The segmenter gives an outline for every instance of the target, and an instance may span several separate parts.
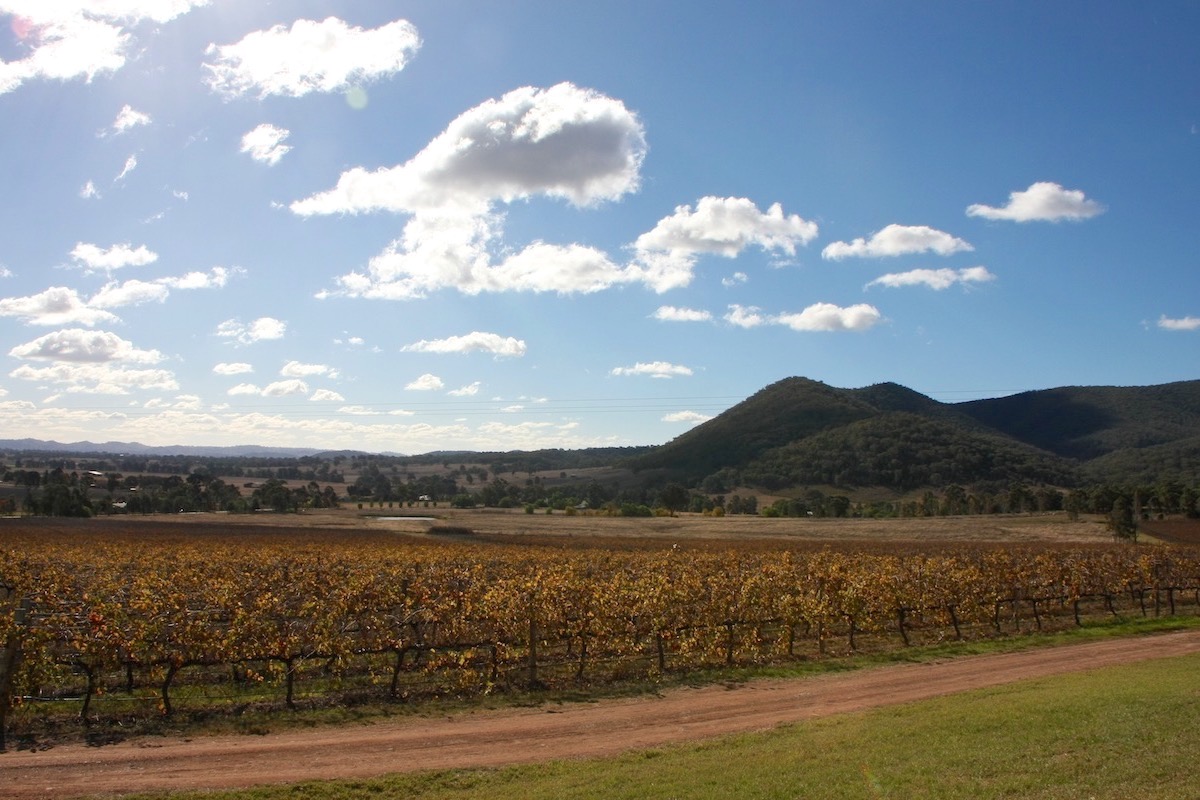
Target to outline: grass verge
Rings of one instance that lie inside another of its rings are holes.
[[[891,708],[812,721],[761,734],[736,736],[705,743],[633,753],[617,758],[490,770],[451,771],[392,776],[370,781],[310,783],[237,792],[168,795],[175,799],[201,797],[207,800],[343,800],[365,797],[440,800],[529,800],[570,797],[623,798],[926,798],[989,800],[995,798],[1124,800],[1135,796],[1171,800],[1195,797],[1195,778],[1191,766],[1195,730],[1200,723],[1199,656],[1187,656],[1025,682]]]

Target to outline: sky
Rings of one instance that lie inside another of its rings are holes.
[[[1200,378],[1200,5],[1192,2],[779,2],[358,0],[0,0],[0,407],[4,438],[181,445],[259,445],[415,453],[663,444],[783,377],[802,376],[848,389],[892,380],[947,403],[1063,386],[1148,385]]]

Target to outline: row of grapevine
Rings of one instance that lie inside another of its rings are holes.
[[[95,695],[152,683],[161,713],[173,713],[172,691],[182,675],[235,674],[277,684],[287,706],[296,705],[297,682],[318,662],[326,676],[361,672],[382,693],[397,695],[416,682],[435,691],[487,691],[501,686],[604,680],[637,673],[772,661],[857,647],[873,639],[892,643],[1000,633],[1053,618],[1078,624],[1082,613],[1147,613],[1200,599],[1200,554],[1190,551],[1122,548],[1013,550],[1000,548],[910,553],[668,550],[659,552],[577,551],[451,544],[420,546],[366,536],[316,544],[267,539],[154,542],[83,540],[2,542],[0,581],[31,610],[18,625],[16,603],[0,605],[0,642],[19,640],[21,658],[10,677],[13,698],[78,697],[86,721]]]

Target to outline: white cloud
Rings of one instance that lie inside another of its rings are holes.
[[[464,335],[435,340],[424,340],[401,347],[402,352],[420,352],[444,354],[451,353],[468,353],[477,351],[488,352],[497,356],[518,357],[525,355],[527,347],[525,341],[510,337],[501,337],[499,334],[475,331]]]
[[[14,273],[6,267],[0,266],[0,279],[10,278],[14,277]]]
[[[85,199],[97,199],[102,196],[92,180],[88,180],[78,193],[80,198]]]
[[[834,242],[824,248],[822,257],[829,260],[839,260],[849,257],[886,257],[931,252],[944,256],[975,249],[969,243],[942,231],[926,226],[906,226],[891,224],[872,235],[870,239],[858,238],[850,242]]]
[[[691,368],[662,361],[645,363],[639,362],[631,367],[618,367],[611,370],[610,374],[614,376],[648,376],[653,378],[668,379],[678,376],[690,376],[694,373]]]
[[[286,377],[294,377],[298,378],[316,375],[326,375],[335,372],[331,367],[321,364],[312,364],[304,363],[293,360],[286,363],[281,369],[280,374]]]
[[[746,307],[737,304],[729,305],[729,310],[724,317],[725,321],[735,326],[749,329],[769,323],[768,319],[759,313],[760,309],[754,306]]]
[[[230,277],[245,271],[238,267],[230,268],[215,266],[207,273],[196,271],[190,272],[178,277],[169,277],[157,279],[156,282],[168,287],[183,290],[222,288],[227,284]]]
[[[292,148],[288,145],[282,144],[290,134],[288,130],[264,123],[251,130],[242,137],[240,151],[249,154],[256,161],[272,166],[278,163]]]
[[[338,413],[356,416],[382,416],[384,412],[361,405],[352,405],[348,406],[344,406],[338,409]]]
[[[514,404],[498,409],[502,413],[518,413],[524,410],[525,406],[521,404]]]
[[[135,248],[129,243],[113,245],[106,250],[94,244],[79,242],[70,253],[71,257],[81,266],[89,271],[111,271],[130,266],[145,266],[157,260],[158,256],[143,244]]]
[[[259,341],[280,339],[286,334],[287,323],[271,317],[261,317],[247,325],[235,319],[228,320],[219,324],[215,335],[220,337],[233,339],[242,344],[251,344]]]
[[[113,135],[120,135],[134,128],[151,124],[152,120],[150,115],[133,109],[131,105],[126,104],[118,113],[109,131]]]
[[[876,286],[897,287],[923,285],[938,291],[943,290],[957,284],[966,284],[989,282],[995,280],[995,275],[982,266],[956,270],[947,268],[939,269],[917,269],[900,273],[886,274],[868,283],[865,288]]]
[[[805,245],[818,235],[818,226],[794,214],[785,216],[779,203],[772,204],[766,213],[760,212],[753,202],[745,198],[706,196],[697,202],[695,210],[685,205],[677,207],[674,214],[659,221],[654,229],[638,237],[634,247],[640,251],[717,254],[733,258],[750,245],[756,245],[767,251],[780,251],[793,255],[797,245]]]
[[[1165,330],[1178,331],[1187,331],[1200,330],[1200,318],[1189,316],[1181,318],[1169,318],[1164,315],[1160,317],[1157,326]]]
[[[197,395],[180,395],[170,400],[159,398],[154,398],[145,402],[142,407],[148,409],[167,409],[185,411],[199,411],[202,407],[202,401]]]
[[[342,174],[335,188],[292,204],[291,209],[301,216],[386,210],[407,213],[433,209],[460,208],[479,214],[495,201],[510,202],[539,195],[563,198],[581,206],[618,197],[637,188],[638,172],[647,147],[640,122],[621,102],[565,82],[547,89],[523,87],[462,113],[421,152],[404,165],[370,172],[358,167]]]
[[[458,389],[448,391],[447,394],[454,397],[467,397],[477,395],[482,385],[479,380]]]
[[[297,379],[291,379],[287,380],[274,382],[263,388],[262,395],[265,397],[277,397],[293,395],[307,395],[309,391],[309,387],[304,381]]]
[[[90,307],[103,309],[142,304],[148,302],[164,302],[169,295],[169,289],[160,283],[131,280],[119,284],[115,282],[108,283],[87,302]]]
[[[335,391],[327,389],[320,389],[313,392],[310,398],[311,402],[344,402],[345,398],[339,393]]]
[[[752,201],[742,198],[708,196],[699,200],[694,211],[690,206],[678,206],[673,215],[659,221],[654,229],[639,236],[634,245],[636,259],[632,270],[640,281],[660,293],[687,285],[691,282],[696,259],[700,254],[715,254],[734,258],[750,245],[756,245],[766,251],[794,254],[797,245],[805,245],[817,235],[817,225],[796,215],[785,216],[779,203],[773,204],[766,213],[760,212]],[[736,273],[745,281],[745,273]]]
[[[444,388],[444,383],[440,377],[427,373],[422,375],[405,386],[405,390],[422,391],[432,391]]]
[[[227,390],[227,395],[236,396],[281,397],[295,395],[308,395],[309,387],[303,380],[295,379],[274,382],[261,388],[254,384],[248,383],[239,384]]]
[[[216,374],[229,376],[241,374],[252,373],[254,370],[252,365],[244,362],[235,362],[231,363],[223,362],[215,365],[212,371]]]
[[[0,15],[13,15],[12,30],[29,54],[23,59],[10,62],[0,61],[0,94],[14,90],[27,81],[38,79],[67,80],[85,78],[89,83],[96,75],[112,73],[122,68],[126,62],[126,54],[133,41],[131,28],[146,20],[164,24],[196,7],[208,4],[206,0],[0,0]]]
[[[665,321],[699,322],[712,320],[712,315],[709,311],[663,305],[659,307],[652,316],[656,320]]]
[[[171,371],[156,369],[131,369],[106,363],[56,363],[45,367],[21,366],[9,373],[11,377],[38,383],[59,385],[64,392],[109,395],[123,395],[134,389],[160,391],[177,391],[180,387]]]
[[[371,171],[359,167],[342,173],[334,188],[291,203],[291,211],[302,216],[387,210],[410,215],[402,236],[368,263],[366,272],[353,272],[338,278],[338,294],[388,299],[414,299],[448,287],[468,294],[505,291],[595,292],[618,284],[651,281],[645,267],[622,267],[598,250],[578,244],[563,245],[535,242],[494,263],[495,252],[508,252],[500,245],[503,218],[496,206],[540,196],[563,199],[580,207],[618,198],[637,189],[646,144],[641,122],[619,101],[565,82],[546,89],[523,87],[464,112],[419,153],[403,165]]]
[[[256,92],[260,98],[272,95],[301,97],[311,92],[341,92],[355,85],[393,75],[403,69],[420,48],[421,42],[416,28],[405,20],[397,20],[372,30],[352,27],[340,19],[329,17],[323,21],[297,20],[288,28],[282,25],[250,33],[235,44],[220,46],[212,43],[205,52],[214,60],[204,65],[209,74],[207,82],[211,89],[227,96],[236,96]]]
[[[662,417],[662,422],[669,422],[673,423],[680,422],[692,424],[698,424],[709,420],[713,418],[711,415],[707,415],[691,411],[682,411],[667,414]]]
[[[773,322],[789,327],[797,331],[865,331],[881,321],[882,316],[876,308],[867,304],[859,304],[844,308],[828,303],[816,303],[797,313],[781,314],[772,318]]]
[[[732,287],[738,285],[747,283],[749,279],[748,275],[744,272],[739,271],[726,278],[723,278],[721,282],[724,287]]]
[[[136,154],[128,156],[120,174],[114,179],[114,183],[123,181],[138,165],[138,160]]]
[[[36,295],[25,297],[6,298],[0,299],[0,317],[16,317],[22,319],[29,324],[49,326],[55,326],[71,324],[94,326],[98,324],[115,322],[119,319],[110,312],[92,306],[80,299],[76,291],[66,287],[52,287]]]
[[[1010,192],[1008,204],[1000,208],[979,204],[972,204],[966,210],[967,215],[993,220],[1007,220],[1020,222],[1037,221],[1059,221],[1063,220],[1078,221],[1097,216],[1105,211],[1105,207],[1096,201],[1086,198],[1084,192],[1077,190],[1068,190],[1054,182],[1036,182],[1024,191]]]
[[[111,332],[76,329],[65,329],[45,335],[25,344],[16,346],[9,351],[9,355],[21,359],[63,361],[77,363],[103,363],[117,361],[139,363],[156,363],[163,360],[163,355],[155,350],[139,350],[130,342]]]

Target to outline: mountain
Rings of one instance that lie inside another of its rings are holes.
[[[325,451],[309,448],[291,448],[248,445],[223,447],[219,446],[188,446],[184,445],[150,446],[134,442],[114,442],[94,443],[86,441],[70,443],[28,439],[0,440],[0,451],[18,452],[29,451],[47,451],[68,454],[179,455],[203,457],[240,457],[287,458],[317,455]]]
[[[885,383],[857,389],[841,389],[796,376],[772,384],[722,414],[629,463],[636,470],[659,470],[690,483],[715,475],[713,486],[738,482],[770,489],[819,483],[847,487],[880,486],[901,490],[950,484],[1023,482],[1069,486],[1092,482],[1152,482],[1168,478],[1193,483],[1200,465],[1200,381],[1141,387],[1070,387],[1028,392],[1002,398],[945,404],[897,384]]]

